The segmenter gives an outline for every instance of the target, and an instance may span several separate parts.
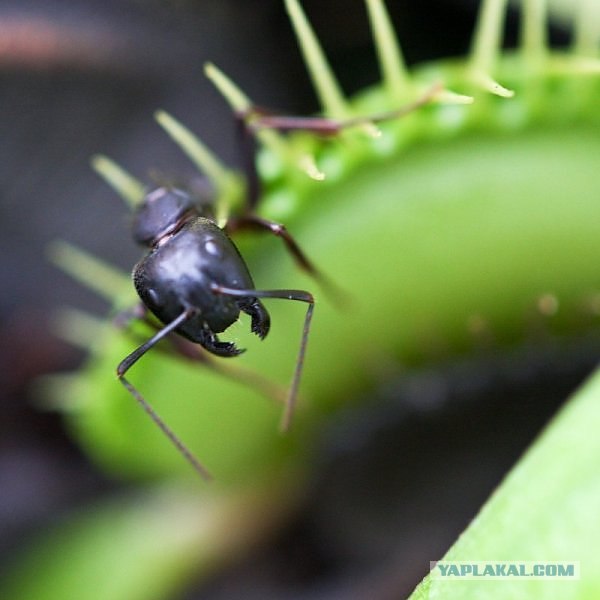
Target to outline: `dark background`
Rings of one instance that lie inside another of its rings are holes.
[[[82,356],[51,334],[52,312],[62,305],[78,306],[102,314],[108,307],[57,270],[44,258],[49,241],[62,237],[128,270],[140,254],[128,237],[125,208],[89,168],[89,156],[105,152],[143,179],[153,167],[184,178],[193,171],[152,119],[153,111],[163,107],[189,126],[230,165],[239,161],[231,113],[203,75],[202,66],[208,59],[223,69],[257,102],[303,115],[318,109],[281,1],[277,0],[138,0],[5,0],[0,5],[0,273],[0,561],[10,556],[40,527],[118,486],[93,469],[64,434],[58,416],[34,409],[30,383],[40,374],[75,368]],[[541,426],[592,365],[597,343],[579,340],[567,347],[552,349],[521,348],[509,355],[452,364],[381,385],[377,413],[353,411],[324,426],[322,459],[303,510],[270,546],[211,582],[203,591],[191,589],[187,598],[398,598],[406,595],[455,538]],[[363,3],[358,0],[304,0],[304,5],[346,93],[375,82],[378,75]],[[392,2],[387,2],[409,63],[466,53],[475,16],[475,1]],[[514,18],[509,20],[509,40],[515,38]]]

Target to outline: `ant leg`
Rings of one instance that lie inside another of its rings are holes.
[[[245,110],[236,112],[235,116],[242,153],[244,171],[246,175],[248,189],[247,194],[248,210],[252,211],[258,203],[260,196],[260,179],[257,172],[256,161],[257,146],[254,134],[259,129],[273,129],[283,133],[301,130],[325,136],[334,136],[344,129],[398,119],[414,111],[433,100],[443,89],[443,84],[436,83],[417,99],[395,110],[374,114],[370,116],[341,119],[336,119],[324,117],[301,117],[285,115],[277,115],[272,111],[256,105],[251,106]]]
[[[301,290],[258,290],[229,288],[215,284],[211,284],[211,290],[216,294],[221,294],[235,297],[246,298],[250,297],[275,298],[300,301],[308,303],[307,311],[305,316],[302,335],[294,373],[286,401],[286,403],[280,426],[281,431],[287,431],[290,427],[296,403],[299,385],[302,373],[308,338],[314,307],[314,298],[309,292]]]
[[[118,365],[116,372],[118,379],[163,433],[203,479],[211,480],[210,474],[194,455],[166,424],[132,384],[125,377],[126,372],[149,350],[165,337],[186,321],[195,313],[194,309],[186,309],[183,313],[170,323],[161,329],[150,339],[140,346],[130,354]]]
[[[239,308],[251,317],[251,331],[258,336],[261,340],[265,338],[270,329],[270,316],[262,304],[258,299],[254,298],[249,301],[242,301],[238,302]]]
[[[201,364],[226,378],[254,388],[267,399],[277,403],[283,404],[285,397],[285,390],[270,380],[240,366],[226,365],[213,358],[212,354],[199,344],[193,343],[177,335],[172,334],[168,336],[170,347],[160,347],[156,349],[172,356],[177,356],[193,362]],[[149,318],[148,311],[144,304],[140,303],[129,309],[125,310],[119,313],[114,317],[113,322],[119,329],[126,329],[132,320],[139,319],[157,332],[162,328],[159,322]],[[254,317],[254,305],[240,308],[258,320],[255,332],[260,336],[260,332],[264,332],[264,336],[268,330],[269,324],[268,314],[262,308],[266,315],[266,320],[258,310],[256,317]],[[131,336],[140,342],[139,337],[130,332]]]
[[[214,355],[226,358],[238,356],[246,350],[237,348],[235,344],[231,342],[224,342],[220,341],[217,335],[209,329],[207,328],[202,331],[202,338],[200,342],[201,346]]]
[[[202,347],[196,344],[191,343],[176,335],[169,335],[168,339],[170,343],[170,347],[159,347],[158,350],[170,355],[176,354],[193,361],[202,363],[217,370],[216,363],[210,360],[208,353],[203,351]],[[116,314],[112,320],[114,326],[121,330],[128,330],[132,321],[140,321],[156,332],[160,331],[164,326],[157,320],[150,318],[149,311],[145,305],[140,302],[132,307],[124,310]],[[131,331],[127,331],[128,335],[139,343],[143,343],[143,337]]]
[[[300,130],[328,136],[337,135],[341,130],[357,126],[383,122],[398,119],[414,111],[433,100],[443,89],[442,84],[436,83],[417,99],[397,109],[362,117],[356,117],[345,119],[336,119],[324,117],[302,117],[272,114],[267,110],[257,106],[252,106],[238,114],[240,119],[244,119],[247,128],[251,130],[274,129],[285,133]]]
[[[287,249],[299,267],[317,279],[321,278],[322,276],[310,260],[306,256],[284,225],[261,217],[254,214],[250,213],[239,217],[233,217],[229,219],[225,227],[226,232],[229,234],[242,230],[256,230],[269,232],[279,238],[283,241]]]
[[[256,137],[248,124],[245,114],[240,112],[234,112],[235,119],[243,170],[246,181],[246,195],[247,211],[250,212],[255,209],[259,201],[261,194],[261,184],[256,163],[256,159],[258,150]]]
[[[260,106],[252,106],[235,114],[240,138],[240,145],[243,151],[244,167],[248,184],[247,203],[247,210],[242,216],[229,219],[225,227],[228,234],[243,229],[255,229],[268,231],[281,238],[298,266],[316,279],[330,295],[340,303],[345,303],[347,295],[317,269],[307,257],[283,225],[260,217],[253,212],[258,202],[260,194],[260,183],[256,166],[256,140],[253,134],[259,129],[273,129],[284,132],[303,130],[327,136],[332,136],[347,128],[397,119],[410,113],[433,100],[444,87],[439,83],[434,85],[416,100],[397,109],[368,116],[337,120],[324,117],[300,117],[275,115]]]
[[[310,261],[291,234],[283,224],[269,220],[252,213],[247,213],[239,217],[230,217],[225,227],[226,233],[231,234],[241,230],[254,230],[271,233],[283,241],[287,250],[295,261],[296,265],[315,279],[322,287],[328,295],[340,305],[346,304],[348,299],[346,293],[342,290],[328,277],[322,272]]]

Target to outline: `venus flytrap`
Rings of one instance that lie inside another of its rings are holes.
[[[435,64],[410,73],[405,67],[381,2],[367,2],[385,83],[347,102],[297,1],[285,2],[326,114],[349,116],[390,110],[438,81],[445,87],[437,102],[399,120],[378,125],[384,134],[375,138],[361,127],[345,131],[342,139],[323,140],[301,131],[285,137],[269,128],[256,132],[263,148],[258,165],[264,180],[263,215],[285,221],[299,234],[311,257],[353,295],[351,314],[321,301],[306,373],[306,396],[312,400],[307,422],[325,408],[334,406],[352,390],[364,389],[373,376],[367,365],[386,355],[407,363],[433,359],[443,346],[444,353],[463,352],[477,343],[469,325],[475,318],[485,323],[499,343],[514,343],[528,334],[526,321],[541,296],[550,292],[560,298],[560,315],[551,322],[563,331],[576,330],[582,296],[593,294],[599,285],[587,257],[599,251],[590,192],[595,160],[583,144],[596,140],[593,131],[567,132],[558,144],[573,151],[558,155],[548,126],[565,119],[556,108],[542,109],[537,104],[552,93],[569,97],[573,85],[586,88],[588,98],[599,90],[594,77],[570,74],[564,65],[579,65],[576,55],[551,52],[545,45],[543,3],[526,2],[521,48],[506,57],[501,51],[501,34],[505,2],[483,2],[469,60]],[[258,456],[279,456],[275,448],[292,443],[268,434],[274,415],[253,392],[218,380],[198,367],[186,368],[161,358],[148,358],[148,386],[160,388],[168,420],[182,423],[184,437],[197,439],[198,453],[233,471],[252,473],[246,462],[252,455],[242,440],[249,439]],[[217,160],[188,129],[165,112],[158,112],[157,120],[212,182],[224,213],[242,197],[243,182]],[[281,382],[289,369],[296,317],[293,308],[275,306],[274,327],[270,338],[243,358],[246,364]],[[272,240],[247,246],[260,284],[312,288],[312,282],[296,271]],[[147,447],[167,449],[143,424],[131,424],[131,451],[110,468],[149,471],[176,468],[167,457],[157,461]],[[126,399],[117,392],[95,402],[98,416],[81,415],[97,433],[92,451],[102,460],[114,436],[111,411],[128,411]],[[106,158],[96,158],[95,167],[123,197],[139,195],[143,185]],[[237,112],[247,111],[252,101],[213,64],[206,65],[206,73]],[[206,415],[211,415],[210,429],[229,426],[236,443],[231,450],[214,449]],[[550,171],[573,168],[569,189],[541,191]],[[574,99],[568,111],[570,122],[597,119],[591,98],[583,107]],[[117,355],[103,348],[95,362],[111,372]],[[251,430],[240,427],[239,413],[262,424]],[[573,241],[565,222],[586,232],[581,240]],[[581,196],[563,205],[576,186],[582,188]],[[127,435],[127,420],[121,420],[120,438]],[[355,335],[363,327],[368,335]]]
[[[303,385],[303,409],[291,434],[282,437],[275,433],[279,412],[256,391],[201,368],[158,355],[146,357],[130,376],[144,389],[152,389],[153,402],[176,432],[188,442],[216,476],[216,482],[200,493],[236,495],[255,485],[275,497],[293,472],[300,480],[312,451],[315,425],[323,414],[344,407],[376,381],[378,361],[394,361],[404,367],[478,350],[484,337],[500,348],[521,343],[540,333],[571,336],[598,327],[598,313],[588,299],[599,297],[600,223],[598,216],[597,177],[600,148],[600,68],[593,2],[581,2],[571,48],[559,52],[547,47],[545,2],[524,0],[523,31],[517,50],[502,52],[502,31],[507,2],[500,0],[483,0],[469,58],[441,61],[410,70],[405,67],[381,1],[366,1],[384,82],[346,100],[297,1],[285,1],[325,115],[333,117],[367,115],[398,108],[438,82],[444,86],[436,101],[401,119],[371,127],[358,127],[333,140],[298,132],[285,137],[267,129],[257,134],[262,146],[258,167],[264,188],[263,215],[283,221],[322,269],[352,294],[351,302],[343,311],[319,295]],[[187,475],[188,468],[120,388],[111,373],[128,348],[124,335],[108,328],[104,336],[90,341],[91,355],[87,368],[72,377],[88,386],[65,386],[64,392],[87,390],[85,401],[70,403],[69,423],[90,455],[107,469],[122,476],[168,480]],[[241,327],[233,336],[249,349],[241,364],[279,382],[288,380],[298,336],[299,307],[272,305],[274,328],[265,343],[252,345]],[[243,242],[257,285],[314,289],[313,283],[296,271],[275,240]],[[226,167],[204,164],[192,154],[220,195],[232,194],[221,206],[234,206],[245,184]],[[121,194],[134,200],[144,186],[105,159],[96,160],[96,167]],[[246,110],[249,99],[218,69],[207,65],[207,74],[237,110]],[[79,263],[89,258],[63,246],[55,256],[64,269],[94,285]],[[199,144],[174,122],[162,112],[157,118],[187,154]],[[553,298],[553,311],[544,310],[543,298]],[[191,571],[182,569],[178,583]]]

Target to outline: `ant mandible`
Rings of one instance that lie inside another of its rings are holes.
[[[308,291],[292,289],[256,289],[249,271],[239,251],[228,234],[241,229],[263,230],[280,237],[300,268],[322,282],[324,278],[308,259],[283,225],[260,217],[254,212],[259,196],[254,160],[249,160],[247,166],[248,196],[246,210],[240,216],[230,216],[223,228],[218,226],[213,214],[213,206],[198,206],[189,194],[179,189],[160,187],[147,194],[137,209],[133,220],[132,233],[136,242],[148,248],[148,252],[133,268],[133,283],[143,304],[142,311],[134,316],[142,317],[148,309],[164,326],[123,360],[116,369],[119,380],[183,456],[204,479],[210,479],[209,472],[166,424],[125,376],[129,369],[148,351],[169,334],[176,333],[216,356],[233,357],[243,352],[232,343],[220,341],[217,335],[228,329],[243,311],[251,317],[251,331],[261,339],[265,339],[270,327],[270,317],[260,298],[276,298],[307,303],[301,341],[281,423],[282,431],[289,428],[295,407],[304,361],[314,305],[313,295]],[[332,136],[345,128],[395,119],[430,101],[440,87],[436,86],[414,102],[397,110],[371,116],[337,121],[329,118],[275,116],[257,107],[236,115],[246,139],[252,139],[255,129],[270,128],[282,131],[301,130]]]

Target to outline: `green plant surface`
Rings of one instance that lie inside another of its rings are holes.
[[[114,378],[114,368],[136,343],[131,337],[83,316],[62,327],[68,337],[91,346],[89,361],[81,372],[53,383],[55,403],[66,413],[68,426],[92,459],[115,476],[155,482],[188,480],[192,495],[207,499],[234,499],[257,486],[282,499],[281,510],[295,506],[282,492],[293,479],[301,490],[316,447],[315,441],[322,417],[359,400],[385,373],[463,355],[507,348],[533,340],[555,339],[597,329],[600,311],[600,226],[597,187],[600,146],[600,84],[594,57],[552,52],[538,38],[540,19],[530,18],[530,34],[516,53],[500,55],[497,42],[504,2],[484,1],[481,19],[469,59],[438,62],[408,73],[397,60],[400,73],[349,102],[342,100],[314,48],[309,59],[326,111],[336,117],[390,110],[415,99],[440,81],[445,88],[436,101],[401,119],[380,125],[381,135],[374,137],[372,128],[362,126],[325,141],[303,132],[284,139],[267,130],[258,134],[264,148],[258,164],[266,192],[260,214],[283,221],[311,258],[347,293],[345,303],[337,302],[296,269],[279,240],[244,237],[238,241],[258,288],[302,288],[316,291],[317,301],[296,419],[290,435],[276,433],[282,407],[267,396],[279,396],[291,379],[305,306],[276,300],[269,303],[273,327],[264,343],[251,336],[244,318],[222,337],[249,349],[245,355],[221,367],[233,371],[229,380],[199,364],[174,359],[156,348],[130,370],[131,380],[216,478],[211,485],[192,480],[193,472]],[[65,269],[83,279],[87,271],[108,277],[118,309],[136,301],[125,274],[79,267],[92,259],[80,251],[57,246],[53,255]],[[40,572],[49,598],[64,598],[52,540],[31,558],[24,557],[20,573]],[[241,181],[209,158],[222,210],[239,202]],[[97,524],[93,517],[75,522],[69,534],[81,541],[65,547],[75,556],[94,546]],[[134,537],[120,542],[132,565],[132,578],[145,566]],[[208,72],[238,109],[248,100],[214,70]],[[222,548],[215,543],[213,551],[196,555],[203,574],[222,562]],[[255,390],[245,382],[252,372],[282,387],[273,393]],[[247,524],[249,530],[272,517],[267,509],[253,513]],[[119,173],[133,197],[142,190],[134,178]],[[182,568],[170,581],[175,590],[190,572]],[[166,584],[159,594],[139,598],[172,597]],[[577,531],[561,531],[575,546]],[[16,583],[9,598],[33,598],[20,594]],[[194,541],[204,548],[211,539],[200,536]],[[580,482],[564,478],[565,499],[570,485]],[[197,153],[179,141],[193,161]],[[137,519],[133,506],[122,518]],[[86,283],[101,288],[93,274]],[[107,598],[127,597],[116,591]],[[369,0],[371,10],[382,4]]]
[[[190,579],[204,577],[215,569],[234,561],[252,548],[255,540],[264,538],[288,512],[280,508],[294,502],[295,485],[291,480],[286,491],[279,486],[273,489],[258,486],[235,496],[214,494],[209,498],[200,498],[190,486],[172,485],[138,490],[87,508],[44,533],[28,551],[25,560],[15,560],[16,566],[1,578],[0,589],[3,598],[47,600],[142,600],[167,598],[180,591]],[[264,518],[265,509],[269,514],[269,519]]]
[[[442,560],[449,561],[535,561],[558,562],[575,561],[580,563],[580,577],[576,579],[547,579],[507,578],[503,581],[467,580],[451,580],[427,577],[414,592],[410,600],[469,598],[517,598],[591,600],[600,597],[600,554],[597,549],[600,536],[600,519],[598,515],[598,504],[600,497],[600,437],[597,433],[600,420],[600,372],[598,372],[572,398],[507,476],[466,530]]]
[[[216,475],[220,486],[271,476],[288,459],[305,462],[311,453],[311,437],[322,414],[349,403],[380,378],[382,363],[408,367],[486,348],[507,346],[546,336],[583,332],[598,324],[600,233],[595,185],[600,144],[597,103],[600,87],[597,77],[579,74],[580,62],[567,53],[551,54],[535,73],[519,52],[499,60],[496,70],[517,96],[509,99],[482,92],[470,69],[457,60],[425,66],[412,75],[415,87],[429,88],[434,81],[445,81],[448,88],[476,96],[473,104],[439,101],[396,121],[381,125],[382,135],[374,138],[361,128],[344,133],[340,139],[324,141],[302,132],[283,142],[272,130],[258,133],[266,146],[259,163],[266,187],[261,214],[285,222],[304,249],[345,292],[345,302],[339,303],[296,268],[278,239],[240,239],[239,244],[259,288],[302,288],[316,291],[317,302],[301,390],[303,395],[293,431],[286,437],[274,433],[281,409],[242,381],[237,369],[260,374],[285,388],[292,375],[305,307],[292,302],[270,301],[273,327],[264,344],[253,338],[244,317],[223,336],[249,351],[225,367],[234,372],[233,381],[204,368],[150,352],[131,371],[131,378],[169,424]],[[84,445],[103,466],[127,476],[169,476],[189,473],[189,468],[110,374],[132,347],[132,339],[107,327],[94,340],[89,366],[65,393],[71,427]],[[371,114],[389,107],[389,92],[380,88],[362,93],[350,107],[355,114]],[[249,101],[212,66],[206,69],[238,110]],[[296,164],[309,153],[325,180],[310,178]],[[230,178],[220,173],[215,185],[235,198]],[[194,142],[186,132],[184,150],[194,159]]]
[[[289,437],[276,434],[280,408],[249,387],[158,352],[150,353],[131,372],[131,378],[152,400],[156,408],[223,483],[257,477],[256,466],[266,469],[294,447],[306,457],[311,446],[301,439],[311,435],[310,424],[324,412],[347,403],[379,378],[378,365],[383,359],[409,366],[475,350],[491,343],[499,347],[544,335],[581,332],[598,320],[592,309],[600,281],[596,266],[600,258],[600,220],[595,218],[597,200],[595,188],[600,142],[596,129],[572,123],[564,126],[530,126],[516,135],[473,131],[461,138],[416,146],[399,160],[389,159],[358,169],[334,186],[311,185],[310,202],[319,208],[318,218],[309,210],[294,220],[293,231],[319,264],[350,292],[347,306],[340,308],[318,294],[297,423]],[[114,367],[130,350],[132,340],[107,327],[94,347],[94,357],[83,378],[74,387],[78,403],[69,420],[82,442],[105,466],[129,474],[184,474],[189,469],[113,377]],[[264,344],[250,338],[245,320],[235,326],[229,336],[249,351],[230,368],[243,367],[269,378],[276,372],[283,389],[291,376],[304,313],[302,305],[272,301],[273,330]],[[277,240],[265,240],[246,251],[258,286],[312,288],[312,282],[296,271]]]

